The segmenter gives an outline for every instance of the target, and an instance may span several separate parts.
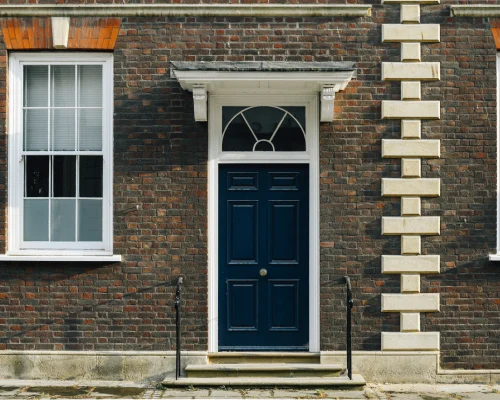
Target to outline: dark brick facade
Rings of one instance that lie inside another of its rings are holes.
[[[334,122],[320,126],[321,220],[321,346],[322,350],[344,350],[345,290],[341,281],[344,274],[352,277],[355,297],[353,350],[380,350],[380,331],[399,331],[399,314],[380,312],[380,293],[399,293],[399,275],[381,275],[380,255],[400,253],[400,238],[381,236],[381,216],[400,215],[400,200],[380,197],[381,177],[400,177],[400,161],[381,159],[381,138],[400,138],[400,122],[380,120],[380,101],[400,98],[400,83],[381,82],[380,71],[382,61],[399,61],[400,45],[381,43],[381,23],[399,23],[399,7],[359,0],[357,4],[374,4],[371,18],[123,18],[114,53],[115,92],[114,141],[114,249],[125,261],[111,265],[76,263],[4,263],[0,265],[0,349],[42,350],[173,350],[175,329],[173,301],[177,276],[185,276],[183,296],[184,321],[183,350],[207,350],[207,163],[208,145],[207,124],[194,122],[191,93],[185,93],[170,75],[168,61],[356,61],[357,77],[336,99]],[[423,215],[441,216],[441,236],[422,238],[423,254],[441,254],[441,275],[422,277],[422,292],[441,293],[441,313],[422,314],[422,331],[441,331],[441,359],[443,368],[500,368],[500,272],[498,264],[488,262],[488,254],[496,252],[496,49],[487,19],[450,19],[447,6],[459,2],[443,0],[440,6],[422,6],[422,23],[441,23],[441,44],[422,44],[422,60],[441,62],[441,82],[422,83],[423,100],[441,100],[441,121],[423,121],[423,138],[441,139],[442,158],[423,161],[423,177],[438,177],[442,179],[441,197],[423,201]],[[5,123],[0,126],[0,186],[2,203],[7,204],[7,161]],[[0,118],[6,119],[7,51],[0,41]],[[6,211],[0,215],[0,240],[7,241]],[[138,205],[138,211],[120,212]]]

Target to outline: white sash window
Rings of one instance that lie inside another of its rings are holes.
[[[72,53],[64,54],[54,54],[18,53],[10,57],[9,128],[9,255],[79,255],[112,254],[112,55]]]

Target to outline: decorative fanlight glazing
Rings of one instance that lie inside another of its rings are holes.
[[[289,152],[306,151],[305,128],[305,107],[294,106],[290,107],[265,106],[243,107],[236,107],[228,106],[223,108],[223,126],[222,151],[229,152],[254,152],[258,151]]]

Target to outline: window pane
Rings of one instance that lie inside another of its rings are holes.
[[[102,66],[98,65],[82,65],[78,67],[79,89],[78,106],[83,107],[102,107]]]
[[[24,150],[31,151],[39,151],[48,150],[48,110],[32,109],[24,110]]]
[[[302,130],[295,119],[293,119],[289,114],[285,119],[278,130],[272,141],[275,147],[275,151],[306,151],[306,144],[304,135]]]
[[[285,107],[282,107],[295,117],[305,132],[306,125],[305,108],[306,107],[293,106],[289,106]]]
[[[49,156],[27,156],[25,170],[26,170],[25,179],[25,197],[49,197]]]
[[[53,167],[53,189],[54,197],[76,197],[76,156],[54,156]]]
[[[102,109],[82,109],[78,111],[79,115],[79,151],[98,151],[102,150]]]
[[[75,107],[75,65],[56,65],[51,67],[51,106],[56,107]]]
[[[24,66],[24,107],[48,107],[48,66]]]
[[[269,140],[279,125],[285,114],[284,110],[272,107],[254,107],[243,112],[245,117],[253,131],[259,140],[265,139]]]
[[[223,107],[222,108],[222,113],[223,129],[225,129],[227,125],[232,118],[241,111],[248,107],[241,107],[225,106]]]
[[[78,230],[78,241],[102,241],[102,200],[78,200],[79,225]]]
[[[52,149],[58,151],[75,151],[75,113],[74,109],[57,109],[52,111],[52,118],[51,122],[52,132]]]
[[[66,242],[71,241],[75,241],[76,205],[76,200],[51,200],[51,241],[61,241]]]
[[[256,140],[254,136],[246,123],[241,115],[239,115],[230,123],[226,130],[224,134],[222,148],[223,151],[252,151],[255,144]]]
[[[80,174],[79,197],[102,197],[103,189],[103,158],[100,156],[80,156]]]
[[[48,208],[49,200],[36,200],[26,199],[24,202],[24,241],[46,241],[49,239],[48,230]]]

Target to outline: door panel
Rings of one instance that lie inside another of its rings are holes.
[[[300,230],[299,217],[299,201],[269,201],[268,226],[268,255],[270,264],[298,264]]]
[[[228,290],[228,323],[227,327],[229,331],[242,330],[247,331],[251,330],[256,331],[258,328],[258,289],[256,280],[251,281],[235,280],[228,280],[227,284]]]
[[[309,338],[309,183],[309,165],[264,165],[219,165],[219,350],[307,350]]]
[[[257,255],[258,248],[257,244],[258,240],[258,201],[227,201],[227,211],[228,217],[227,222],[227,248],[228,252],[227,259],[228,264],[233,264],[248,263],[257,264],[258,253]],[[245,226],[245,230],[240,228]]]
[[[280,173],[274,172],[269,174],[269,178],[270,190],[299,190],[299,174],[294,172],[288,173]]]
[[[269,291],[270,295],[269,300],[269,329],[275,331],[284,330],[289,331],[291,330],[298,331],[299,311],[299,284],[298,280],[291,281],[286,281],[270,280],[269,285]]]

